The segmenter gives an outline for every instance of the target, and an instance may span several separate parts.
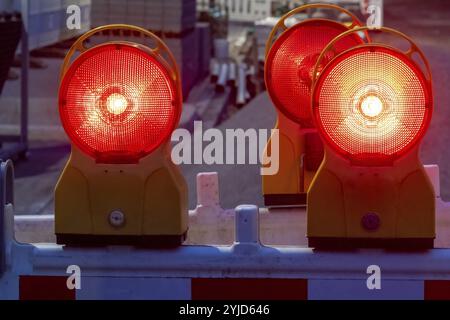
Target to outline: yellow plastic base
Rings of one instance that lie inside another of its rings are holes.
[[[273,175],[262,175],[262,189],[266,206],[293,206],[306,204],[306,192],[315,174],[315,170],[313,171],[307,170],[304,165],[305,143],[305,134],[311,131],[303,129],[296,123],[287,118],[279,112],[278,119],[275,129],[279,129],[279,169],[277,173]],[[267,144],[264,154],[272,150],[271,146],[273,134]]]
[[[307,238],[338,239],[415,239],[429,240],[435,238],[435,197],[432,185],[423,167],[418,158],[418,152],[417,148],[408,155],[387,167],[357,167],[352,165],[326,148],[325,159],[311,185],[308,193],[307,224]],[[375,217],[375,224],[367,223],[367,216]]]
[[[55,192],[55,233],[62,239],[67,238],[74,239],[73,235],[88,236],[112,236],[122,237],[127,236],[131,239],[135,236],[155,236],[159,239],[168,236],[182,237],[186,233],[188,226],[187,187],[185,181],[178,168],[170,160],[170,146],[165,144],[143,159],[137,164],[99,164],[93,159],[86,156],[73,146],[70,158],[57,184]],[[110,215],[114,210],[123,213],[124,222],[118,226],[111,223]]]

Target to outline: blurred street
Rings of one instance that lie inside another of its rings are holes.
[[[450,78],[450,1],[440,0],[385,0],[384,25],[398,29],[413,38],[428,58],[433,72],[434,96],[435,109],[431,125],[422,144],[421,157],[425,164],[436,164],[440,165],[441,187],[441,195],[444,200],[450,201],[450,92],[449,88]],[[47,69],[30,69],[30,93],[29,97],[30,115],[30,151],[28,160],[15,163],[16,176],[15,187],[16,213],[21,214],[53,213],[53,189],[70,151],[69,142],[60,125],[56,99],[59,80],[59,68],[63,59],[46,58],[41,60],[47,65]],[[222,208],[230,208],[243,203],[262,205],[261,186],[261,179],[258,165],[219,165],[215,166],[201,165],[183,165],[182,169],[189,186],[190,209],[196,205],[195,177],[198,172],[213,171],[219,172]],[[229,128],[261,128],[270,129],[274,126],[276,115],[269,98],[265,92],[258,96],[242,109],[234,113],[217,127],[222,130]],[[0,100],[2,132],[13,132],[17,129],[14,123],[18,121],[19,89],[20,81],[6,81]]]

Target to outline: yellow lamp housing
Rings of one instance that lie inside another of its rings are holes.
[[[170,159],[170,136],[179,121],[182,105],[180,78],[175,60],[166,45],[156,36],[145,29],[128,25],[108,25],[91,30],[79,38],[69,50],[62,67],[59,94],[59,110],[63,126],[72,143],[71,154],[55,188],[55,231],[58,243],[69,245],[125,245],[148,246],[176,246],[184,241],[188,227],[187,189],[186,183],[178,168]],[[150,40],[155,47],[124,41],[110,41],[87,48],[86,41],[96,34],[110,29],[119,36],[126,32],[140,35],[142,40]],[[71,62],[75,53],[80,54]]]
[[[306,192],[323,158],[323,146],[312,119],[310,108],[310,98],[312,79],[312,71],[317,58],[324,47],[336,36],[357,26],[361,26],[361,22],[350,12],[336,5],[322,4],[309,4],[294,9],[282,17],[272,30],[266,45],[265,81],[268,93],[277,110],[277,120],[275,128],[279,130],[277,134],[279,141],[279,170],[274,175],[262,175],[262,187],[265,205],[269,207],[306,205]],[[332,10],[346,15],[352,22],[347,24],[327,19],[307,19],[299,22],[295,20],[303,13],[318,8]],[[359,35],[355,34],[338,43],[335,54],[346,49],[363,42]],[[276,137],[272,134],[265,148],[264,157],[271,153],[271,142]],[[292,19],[297,23],[292,25]]]
[[[325,157],[308,191],[307,232],[309,246],[319,248],[357,247],[432,248],[435,236],[435,197],[432,185],[419,159],[419,144],[430,122],[433,105],[431,73],[428,63],[422,52],[411,39],[396,30],[384,28],[374,30],[364,27],[345,32],[332,40],[322,52],[316,63],[314,85],[312,96],[312,109],[319,132],[325,144]],[[358,45],[338,55],[322,68],[320,63],[337,42],[355,32],[368,30],[397,37],[408,43],[410,48],[404,51],[394,47],[375,42]]]

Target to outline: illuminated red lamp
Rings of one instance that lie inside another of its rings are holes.
[[[170,136],[178,124],[182,108],[181,83],[176,63],[169,49],[157,36],[145,29],[128,25],[108,25],[91,30],[78,39],[71,48],[63,63],[59,96],[59,110],[62,124],[72,143],[71,155],[55,188],[55,231],[58,243],[69,245],[108,245],[173,246],[181,244],[186,237],[188,220],[187,195],[186,183],[178,168],[172,163],[170,155]],[[139,34],[142,43],[112,41],[87,47],[87,40],[102,32],[110,32],[119,37],[131,34]]]
[[[59,93],[59,107],[61,120],[64,128],[73,143],[86,154],[103,163],[135,163],[141,158],[149,154],[170,137],[178,122],[182,103],[173,78],[169,74],[165,65],[140,47],[130,44],[122,44],[112,43],[98,46],[84,53],[74,61],[63,78]]]
[[[392,48],[373,45],[355,48],[340,55],[325,67],[316,85],[313,104],[317,126],[328,145],[335,151],[353,163],[366,166],[390,164],[413,148],[423,136],[430,122],[432,110],[432,98],[430,85],[417,65],[406,55]]]
[[[351,12],[334,5],[322,4],[309,4],[297,8],[284,15],[272,30],[266,45],[265,80],[267,91],[277,111],[276,131],[272,135],[267,145],[265,154],[271,154],[274,150],[272,142],[279,141],[279,161],[278,172],[271,174],[264,174],[262,178],[262,188],[265,205],[269,207],[302,206],[306,205],[306,194],[310,184],[323,158],[323,146],[316,130],[310,107],[313,72],[314,67],[322,49],[335,37],[348,30],[362,24]],[[315,9],[321,9],[338,12],[350,19],[351,23],[343,23],[327,19],[307,19],[299,22],[291,19],[297,19],[299,15]],[[325,60],[329,60],[337,54],[352,47],[363,43],[363,39],[357,34],[353,34],[336,44],[334,52],[328,54]]]
[[[334,38],[340,34],[350,29],[341,23],[324,19],[308,19],[291,27],[281,34],[270,48],[266,59],[265,80],[268,93],[276,108],[287,118],[299,125],[299,128],[311,128],[315,127],[310,108],[312,77],[312,73],[318,57],[323,48]],[[337,43],[335,54],[363,43],[362,39],[356,33]],[[327,59],[331,58],[334,54],[330,54]]]
[[[315,79],[312,97],[312,109],[318,130],[325,144],[325,159],[310,187],[308,195],[308,237],[310,245],[316,247],[341,246],[364,247],[368,246],[383,247],[389,246],[417,248],[432,247],[435,234],[435,200],[433,187],[419,159],[419,143],[425,134],[430,123],[433,105],[430,67],[424,55],[411,39],[396,30],[384,28],[375,31],[381,33],[388,33],[407,41],[410,47],[406,52],[381,43],[374,43],[358,45],[338,55],[323,67],[320,63],[337,42],[354,32],[369,30],[365,27],[346,32],[336,37],[322,52],[315,67],[319,77]]]

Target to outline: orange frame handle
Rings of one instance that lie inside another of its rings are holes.
[[[405,51],[398,49],[411,59],[411,61],[414,61],[413,56],[414,53],[417,53],[420,57],[423,63],[425,69],[421,68],[421,66],[416,63],[424,72],[425,77],[427,81],[428,80],[430,87],[432,82],[432,75],[430,65],[423,52],[414,42],[411,38],[399,31],[391,28],[385,27],[376,28],[367,26],[364,26],[351,29],[335,37],[322,51],[317,60],[312,74],[313,78],[313,88],[321,71],[320,69],[321,63],[326,54],[330,51],[334,51],[334,45],[340,40],[351,34],[358,32],[381,32],[388,33],[392,34],[409,42],[410,48]],[[386,47],[390,47],[385,43],[369,41],[373,44],[384,45]],[[365,45],[369,43],[368,39]]]
[[[156,47],[150,49],[152,53],[167,62],[167,64],[172,68],[168,71],[176,82],[180,85],[180,81],[178,67],[175,59],[169,48],[166,45],[158,36],[147,30],[136,26],[124,24],[112,24],[108,25],[102,26],[93,29],[80,36],[70,48],[63,62],[60,73],[60,79],[62,79],[70,65],[72,56],[77,52],[82,53],[89,49],[89,48],[85,46],[85,41],[97,33],[107,30],[129,31],[138,32],[141,36],[149,38],[156,42]],[[162,55],[166,54],[167,58]]]
[[[295,8],[284,15],[280,19],[277,23],[272,30],[266,43],[265,56],[267,57],[269,51],[272,45],[275,41],[277,37],[279,30],[282,29],[281,33],[288,29],[285,22],[288,18],[297,14],[305,11],[309,9],[319,8],[335,10],[346,14],[352,19],[352,23],[349,28],[351,29],[363,25],[361,21],[354,15],[349,11],[343,8],[336,5],[330,4],[320,4],[309,4],[305,5]]]

